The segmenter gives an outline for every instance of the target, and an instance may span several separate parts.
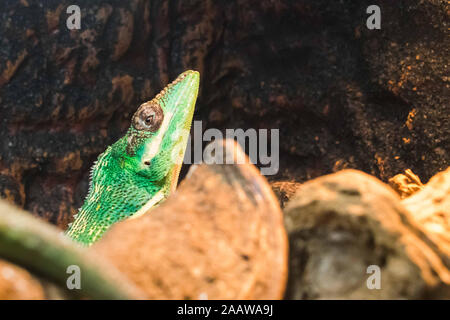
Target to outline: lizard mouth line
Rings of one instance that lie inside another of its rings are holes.
[[[167,132],[167,128],[168,128],[171,122],[174,115],[172,112],[169,112],[167,116],[165,117],[157,135],[154,138],[154,143],[150,144],[148,150],[145,151],[145,156],[144,156],[142,161],[145,165],[149,165],[146,163],[151,163],[151,161],[159,151],[162,142]]]

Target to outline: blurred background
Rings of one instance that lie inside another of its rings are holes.
[[[150,99],[185,69],[195,69],[201,73],[201,88],[194,118],[203,121],[203,128],[280,129],[280,172],[275,176],[268,177],[272,185],[301,182],[345,168],[357,168],[385,180],[409,168],[426,182],[431,176],[450,165],[449,72],[448,2],[441,0],[374,1],[282,0],[233,1],[227,0],[132,0],[128,1],[98,0],[59,1],[2,0],[0,6],[0,195],[64,229],[81,204],[88,189],[89,170],[97,156],[126,131],[132,114],[142,102]],[[368,30],[366,7],[375,3],[381,7],[381,30]],[[81,7],[81,30],[68,30],[66,8],[73,3]]]

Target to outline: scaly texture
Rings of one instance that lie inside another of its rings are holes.
[[[186,146],[199,86],[199,73],[194,71],[186,71],[164,89],[152,100],[141,105],[133,116],[131,125],[126,135],[111,146],[99,157],[91,172],[91,181],[89,193],[73,224],[69,226],[67,233],[71,238],[88,246],[98,240],[111,225],[135,214],[141,209],[145,212],[165,199],[176,186],[177,181]]]

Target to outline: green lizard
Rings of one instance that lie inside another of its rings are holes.
[[[74,221],[66,232],[69,237],[82,244],[89,245],[101,238],[104,233],[115,223],[131,216],[136,217],[146,212],[166,199],[176,186],[188,138],[199,87],[199,73],[194,71],[186,71],[164,89],[152,100],[141,105],[132,117],[131,126],[125,135],[101,154],[92,169],[89,192]]]

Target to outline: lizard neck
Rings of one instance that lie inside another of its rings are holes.
[[[99,239],[109,228],[113,224],[133,215],[156,195],[162,193],[165,198],[170,190],[166,190],[164,181],[158,182],[152,181],[146,177],[136,174],[124,167],[124,162],[121,156],[117,157],[115,153],[117,148],[109,147],[98,159],[91,172],[91,183],[88,194],[85,201],[72,225],[68,229],[67,234],[74,240],[89,245]]]

